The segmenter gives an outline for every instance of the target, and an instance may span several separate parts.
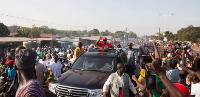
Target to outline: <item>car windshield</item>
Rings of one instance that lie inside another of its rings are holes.
[[[112,57],[102,57],[86,56],[81,56],[83,57],[79,57],[75,63],[73,64],[72,69],[75,69],[89,71],[93,71],[108,72],[112,72],[114,68],[114,58]]]

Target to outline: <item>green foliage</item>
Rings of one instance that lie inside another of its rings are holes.
[[[174,38],[174,40],[178,40],[178,35],[177,34],[173,34]]]
[[[184,41],[189,41],[196,42],[198,37],[199,39],[200,37],[200,27],[194,27],[191,25],[186,28],[183,28],[179,30],[178,29],[177,35],[179,40]]]
[[[31,32],[31,28],[23,27],[21,28],[17,31],[19,33],[15,36],[18,37],[28,37],[30,32]]]
[[[118,38],[124,37],[124,33],[125,34],[123,31],[116,31],[114,35],[117,39]]]
[[[128,33],[128,37],[131,38],[137,38],[137,37],[136,33],[135,33],[131,31],[131,32]]]
[[[126,32],[120,31],[116,31],[113,36],[117,38],[121,38],[119,39],[124,40],[124,38],[126,38],[126,40],[129,38],[137,38],[137,37],[136,33],[132,32],[132,31],[128,33]],[[125,37],[124,37],[124,36],[125,36]]]
[[[90,30],[88,34],[88,36],[98,36],[99,34],[99,30],[97,29],[92,29],[94,30]]]
[[[31,31],[31,33],[30,31],[28,37],[31,38],[39,38],[41,33],[39,29],[39,28],[34,25],[33,24]]]
[[[173,33],[169,31],[165,31],[167,32],[164,32],[164,37],[167,37],[168,42],[170,40],[174,40],[175,37]]]
[[[6,27],[8,26],[6,26],[2,23],[0,23],[0,37],[7,37],[10,33],[9,29]]]
[[[57,34],[63,37],[68,37],[72,38],[75,37],[92,36],[100,36],[98,35],[105,36],[111,36],[122,39],[123,41],[124,39],[124,33],[126,36],[126,38],[135,38],[137,37],[136,33],[132,32],[126,33],[128,32],[118,31],[114,32],[116,33],[111,33],[111,32],[107,30],[103,31],[100,33],[98,29],[94,29],[89,31],[88,33],[87,30],[82,31],[76,30],[57,30],[53,28],[49,28],[48,26],[35,27],[37,26],[33,25],[32,28],[27,27],[23,27],[12,25],[14,26],[7,27],[9,28],[11,32],[15,32],[19,33],[15,36],[18,37],[23,37],[36,38],[40,37],[40,34],[50,34],[57,35]]]
[[[107,30],[103,31],[100,33],[100,36],[107,36],[111,35],[112,37],[112,33]]]
[[[163,40],[164,39],[164,35],[163,34],[159,34],[158,38],[159,40]]]

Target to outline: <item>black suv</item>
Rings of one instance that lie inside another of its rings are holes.
[[[118,62],[122,62],[121,61],[116,52],[116,50],[110,50],[107,52],[99,52],[96,50],[94,50],[83,54],[75,61],[70,70],[69,70],[61,75],[58,80],[57,83],[51,84],[49,84],[49,90],[53,92],[58,96],[67,96],[86,97],[103,97],[103,94],[102,89],[105,82],[111,73],[115,72],[117,70],[116,66]]]

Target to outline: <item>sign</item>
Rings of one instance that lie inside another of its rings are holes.
[[[161,55],[161,53],[164,54],[165,48],[164,50],[164,46],[158,46],[158,51]]]

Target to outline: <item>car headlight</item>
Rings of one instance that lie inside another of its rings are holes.
[[[92,89],[94,90],[90,90],[90,97],[103,97],[103,90],[101,89]]]
[[[55,94],[56,94],[56,86],[59,84],[55,83],[50,83],[48,87],[49,91],[50,91]]]

